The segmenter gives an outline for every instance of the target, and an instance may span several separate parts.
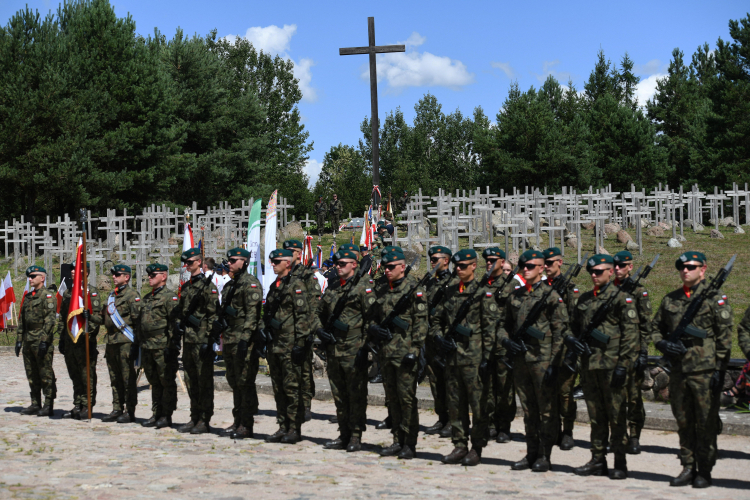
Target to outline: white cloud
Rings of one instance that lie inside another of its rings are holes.
[[[322,162],[312,159],[306,161],[303,171],[307,174],[309,179],[308,184],[309,187],[313,187],[317,181],[322,169]]]
[[[317,100],[317,92],[311,85],[312,76],[311,72],[311,68],[315,63],[310,58],[304,58],[299,61],[299,63],[295,62],[293,70],[294,75],[299,81],[299,86],[303,95],[303,99],[309,102],[313,102]]]
[[[511,67],[510,63],[495,62],[491,62],[491,67],[499,69],[510,79],[515,79],[516,75],[515,70]]]
[[[426,37],[421,36],[418,32],[413,32],[406,41],[400,41],[396,44],[405,45],[407,50],[423,45],[426,41]]]
[[[646,105],[647,100],[651,98],[655,94],[656,90],[657,80],[661,79],[667,76],[666,74],[657,74],[652,75],[647,78],[640,81],[636,88],[636,94],[638,101],[638,105],[642,107]]]
[[[558,71],[553,68],[561,63],[557,60],[552,61],[543,61],[543,70],[542,74],[535,74],[538,81],[543,82],[551,75],[560,83],[567,83],[571,78],[571,73],[562,71]]]
[[[662,66],[660,60],[654,59],[643,65],[635,64],[633,68],[633,73],[640,75],[652,75],[659,72]]]

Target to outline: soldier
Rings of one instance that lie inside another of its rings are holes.
[[[620,292],[619,288],[609,282],[614,273],[612,256],[597,253],[587,261],[587,270],[590,274],[594,289],[583,294],[577,304],[572,322],[572,333],[564,338],[565,345],[579,356],[586,353],[586,347],[579,339],[586,341],[592,354],[581,358],[581,373],[584,395],[591,422],[591,447],[592,459],[584,465],[575,469],[577,476],[608,475],[610,479],[624,479],[628,476],[624,441],[627,424],[626,418],[627,378],[633,367],[639,346],[638,316],[632,296]],[[591,321],[599,309],[610,301],[614,300],[603,323],[590,326]],[[594,327],[610,340],[595,339],[587,340],[583,333]],[[606,459],[608,439],[615,458],[614,468],[608,470]]]
[[[137,322],[140,315],[140,297],[137,291],[130,286],[132,268],[123,264],[117,264],[110,269],[114,284],[114,289],[107,299],[107,307],[102,312],[102,321],[106,331],[106,341],[105,356],[110,377],[112,391],[113,411],[108,415],[102,418],[103,422],[131,423],[135,421],[134,415],[137,404],[136,374],[134,364],[139,352],[138,326]]]
[[[213,361],[214,357],[213,344],[219,342],[219,338],[213,332],[212,328],[219,304],[218,300],[219,294],[217,287],[202,272],[202,256],[199,248],[191,248],[181,254],[181,259],[192,278],[182,286],[178,305],[173,311],[175,345],[179,345],[179,338],[183,338],[183,367],[188,379],[188,395],[190,399],[190,420],[177,429],[181,433],[201,434],[210,432],[210,420],[213,415],[214,401]]]
[[[54,401],[56,397],[56,379],[53,368],[55,318],[57,303],[54,291],[45,288],[46,270],[39,266],[31,265],[26,271],[30,290],[25,294],[19,315],[15,353],[17,357],[23,352],[24,365],[30,389],[31,405],[21,411],[21,415],[34,415],[52,417],[54,413]],[[44,395],[44,405],[40,404],[42,391]]]
[[[345,449],[349,452],[360,451],[362,434],[366,428],[367,386],[367,366],[357,366],[356,355],[363,348],[366,334],[363,328],[366,323],[370,307],[376,300],[367,274],[354,285],[354,276],[358,269],[357,255],[349,250],[341,249],[336,254],[341,286],[324,295],[320,305],[319,315],[321,324],[327,325],[333,320],[332,331],[317,329],[318,337],[328,348],[327,368],[331,389],[336,407],[337,420],[339,427],[339,437],[325,444],[324,448],[339,450]],[[343,309],[337,318],[331,317],[338,303],[345,296]]]
[[[691,250],[682,254],[675,264],[681,278],[683,286],[665,296],[652,322],[652,337],[657,349],[668,356],[672,362],[669,384],[670,404],[678,426],[682,472],[670,481],[670,486],[685,486],[692,483],[694,488],[706,488],[712,484],[711,473],[717,457],[717,436],[721,429],[721,422],[718,414],[721,390],[731,351],[731,336],[733,327],[732,310],[725,295],[719,290],[706,300],[690,326],[706,334],[705,338],[690,336],[674,343],[667,339],[676,328],[692,300],[702,292],[707,285],[704,281],[707,265],[706,255]]]
[[[573,430],[577,413],[577,405],[573,395],[573,390],[577,376],[576,372],[572,372],[564,369],[559,375],[559,384],[557,400],[559,417],[562,424],[562,429],[558,439],[558,444],[561,450],[568,451],[575,447],[575,443],[573,439]],[[551,247],[543,251],[545,262],[545,268],[546,280],[542,280],[551,287],[555,280],[562,277],[563,256],[559,247]],[[579,289],[571,281],[561,296],[568,312],[568,317],[572,320],[578,298]],[[564,357],[566,350],[564,345],[559,357]]]
[[[255,276],[247,272],[251,252],[241,248],[232,248],[228,253],[230,273],[233,277],[222,290],[221,317],[226,323],[226,327],[223,331],[223,350],[226,367],[227,380],[233,392],[233,425],[223,431],[223,435],[236,439],[253,438],[254,416],[258,410],[258,401],[255,382],[259,367],[259,358],[254,352],[255,333],[259,326],[263,296],[262,284]]]
[[[513,379],[513,373],[503,361],[508,355],[505,348],[497,340],[490,361],[490,376],[488,380],[488,405],[487,412],[490,429],[490,437],[493,437],[492,429],[494,428],[496,433],[496,442],[501,443],[511,442],[510,433],[511,422],[515,419],[517,409]],[[489,247],[483,251],[487,272],[494,265],[493,271],[487,287],[493,294],[497,304],[499,315],[498,325],[504,321],[505,305],[510,294],[517,288],[517,284],[510,280],[504,285],[506,276],[504,269],[506,253],[497,247]]]
[[[495,331],[500,315],[492,292],[476,281],[477,253],[472,249],[459,251],[450,258],[458,270],[459,283],[449,287],[447,300],[437,307],[431,328],[434,342],[445,366],[447,404],[451,421],[454,450],[441,461],[446,464],[460,464],[466,466],[475,466],[480,463],[482,450],[487,444],[488,425],[486,388],[490,372],[490,357],[496,341]],[[468,450],[470,408],[472,415],[471,438],[472,450]],[[468,300],[470,305],[467,312],[465,304]]]
[[[145,268],[152,291],[142,299],[138,338],[141,345],[142,366],[152,390],[152,415],[150,419],[142,423],[142,427],[155,427],[159,429],[172,426],[172,415],[176,408],[177,398],[176,376],[178,368],[177,350],[172,347],[174,343],[169,338],[172,331],[170,321],[179,298],[165,287],[168,275],[168,266],[161,264],[151,264]]]
[[[439,434],[445,437],[452,437],[451,421],[448,411],[446,399],[445,367],[439,366],[436,362],[437,353],[434,343],[431,328],[426,345],[427,375],[429,379],[431,392],[434,400],[434,410],[438,418],[436,423],[425,429],[425,434]],[[430,322],[434,321],[433,316],[438,305],[435,301],[436,294],[442,289],[441,297],[438,297],[441,301],[445,299],[448,286],[459,282],[458,278],[452,278],[449,266],[452,254],[451,250],[443,246],[433,246],[428,251],[431,267],[436,270],[435,275],[426,283],[427,302],[429,306]]]
[[[626,454],[641,454],[641,448],[639,440],[641,431],[645,423],[646,414],[643,403],[641,387],[645,376],[645,371],[648,367],[648,346],[651,336],[651,320],[652,310],[648,292],[640,283],[633,293],[633,298],[638,317],[639,339],[638,348],[632,374],[628,379],[627,392],[627,417],[629,424],[629,439],[627,438]],[[619,287],[630,275],[633,269],[633,255],[628,251],[621,251],[613,256],[615,275],[614,284]]]
[[[535,472],[546,472],[551,468],[550,457],[552,447],[557,441],[558,426],[556,417],[553,413],[555,406],[555,389],[557,366],[551,364],[557,357],[568,329],[568,314],[561,297],[554,290],[547,298],[545,306],[536,318],[532,318],[534,324],[524,332],[519,332],[528,350],[523,354],[523,347],[512,337],[523,324],[531,308],[542,298],[546,291],[541,279],[544,257],[541,251],[527,250],[519,259],[525,285],[515,290],[506,302],[505,316],[498,333],[501,344],[508,352],[512,363],[515,387],[523,409],[526,434],[527,456],[510,466],[512,470],[523,470],[531,468]],[[541,340],[527,333],[532,327],[544,335]]]
[[[337,194],[333,193],[333,200],[331,203],[329,208],[331,216],[332,226],[332,230],[334,233],[338,232],[340,223],[340,217],[343,212],[343,206],[342,202],[338,199]]]
[[[307,357],[309,332],[320,325],[315,313],[317,305],[312,303],[312,297],[305,292],[306,286],[298,277],[292,275],[293,252],[288,249],[278,249],[271,252],[269,256],[277,279],[270,287],[266,300],[263,317],[266,331],[272,334],[273,340],[267,358],[274,391],[279,429],[272,435],[266,438],[267,442],[297,443],[301,438],[301,429],[305,412],[302,393],[303,381],[302,373],[304,362]]]
[[[404,190],[402,197],[399,199],[398,208],[402,212],[406,210],[407,206],[410,201],[410,197],[407,190]]]
[[[404,254],[394,249],[386,253],[382,258],[387,284],[381,287],[382,294],[372,306],[371,317],[371,324],[368,329],[368,336],[375,344],[380,345],[380,354],[389,414],[392,419],[393,444],[379,452],[381,456],[397,456],[402,459],[411,459],[415,457],[418,434],[418,418],[416,394],[417,378],[417,361],[428,330],[428,312],[424,290],[414,287],[405,275],[406,267]],[[406,310],[400,313],[387,328],[380,326],[402,297],[409,293]]]
[[[64,292],[58,320],[59,342],[59,352],[64,355],[67,369],[73,385],[73,409],[63,414],[63,418],[71,418],[79,420],[87,413],[88,406],[85,338],[82,336],[74,343],[68,332],[67,320],[72,292],[70,288]],[[96,368],[98,353],[96,340],[102,318],[102,304],[98,288],[89,285],[88,290],[93,312],[89,313],[89,352],[91,399],[91,409],[95,406],[97,381]],[[86,262],[86,268],[90,269],[90,263]],[[75,270],[75,262],[70,265]]]
[[[319,196],[319,200],[314,204],[314,210],[316,215],[318,231],[318,235],[321,237],[324,231],[327,208],[326,204],[323,200],[323,196]]]

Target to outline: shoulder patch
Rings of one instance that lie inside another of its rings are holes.
[[[368,294],[372,292],[372,289],[371,288],[367,288],[365,291],[367,292],[365,293],[369,293]]]
[[[520,286],[515,286],[516,291],[517,290],[521,288]]]
[[[177,301],[179,300],[178,297],[174,296],[172,298],[173,301]]]
[[[218,292],[218,290],[214,289],[212,290],[211,291],[212,294],[217,294]]]
[[[723,299],[721,299],[717,301],[718,305],[721,306],[725,305],[726,303],[727,302]]]
[[[300,289],[296,289],[295,292],[297,294],[301,294],[302,292],[302,290]]]
[[[46,297],[47,298],[52,298],[52,295],[51,294],[47,294]]]
[[[141,300],[140,297],[136,297],[135,300],[137,302],[139,302]]]
[[[257,288],[257,284],[253,283],[251,283],[251,288]]]
[[[92,291],[91,296],[94,297],[98,296],[98,293],[94,292],[93,293]]]
[[[635,319],[637,315],[636,311],[632,309],[629,309],[627,313],[628,317],[632,319]]]
[[[491,292],[486,292],[486,297],[492,297],[493,295],[493,293]]]
[[[630,304],[633,301],[632,298],[628,298],[630,297],[626,298],[626,303]]]
[[[578,288],[574,288],[573,291],[575,293],[579,293],[579,289]]]
[[[642,294],[643,297],[648,297],[648,292],[646,291],[645,290]]]
[[[417,292],[416,295],[417,297],[421,297],[423,296],[423,292]]]

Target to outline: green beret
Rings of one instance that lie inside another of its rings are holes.
[[[358,251],[359,253],[359,248],[358,246],[351,243],[345,243],[341,245],[340,244],[339,250],[345,250],[357,253]]]
[[[705,265],[707,261],[705,254],[695,251],[688,251],[681,254],[675,263],[676,269],[681,270],[683,265],[688,262],[695,261]]]
[[[131,275],[132,271],[130,267],[126,265],[122,264],[116,264],[118,265],[114,265],[110,270],[110,273],[113,274],[118,273]]]
[[[402,252],[394,251],[386,253],[382,256],[381,261],[382,264],[386,264],[401,260],[405,260],[405,256]]]
[[[456,263],[477,259],[477,254],[475,250],[471,249],[465,249],[457,251],[452,257],[451,260]]]
[[[385,222],[381,220],[377,222],[377,228],[385,227],[386,226]]]
[[[553,257],[560,256],[562,255],[561,251],[559,247],[552,247],[546,249],[542,252],[544,256],[545,260]]]
[[[383,252],[386,253],[394,252],[403,253],[403,249],[399,246],[395,246],[389,245],[383,248]]]
[[[283,242],[282,247],[284,249],[297,249],[301,250],[303,249],[303,245],[299,240],[291,239]]]
[[[91,270],[90,269],[90,262],[87,261],[86,264],[87,271]],[[69,265],[71,265],[71,269],[75,269],[76,265],[75,262],[73,262]]]
[[[612,256],[604,254],[596,254],[587,260],[587,270],[599,265],[608,264],[613,265],[614,261]]]
[[[269,255],[269,259],[286,258],[292,258],[293,256],[293,251],[288,249],[277,249],[272,251]]]
[[[526,250],[520,257],[518,261],[519,264],[523,264],[531,260],[540,259],[544,259],[544,255],[542,252],[534,250]]]
[[[497,257],[505,260],[506,256],[505,252],[497,247],[489,247],[484,250],[482,254],[483,258],[487,259],[489,257]]]
[[[185,262],[190,259],[194,257],[198,257],[202,254],[199,248],[190,248],[182,253],[180,258],[182,262]]]
[[[240,247],[237,247],[232,249],[227,252],[227,257],[230,258],[235,257],[239,257],[244,258],[249,260],[250,256],[250,252],[247,250]]]
[[[625,250],[615,254],[613,257],[613,262],[616,263],[629,263],[633,261],[633,256],[630,251]]]
[[[452,251],[448,248],[444,246],[437,245],[437,246],[430,247],[428,250],[428,256],[432,256],[436,254],[444,254],[451,258],[452,254]]]
[[[29,267],[28,267],[26,271],[26,275],[28,278],[31,274],[36,273],[42,273],[47,274],[46,269],[40,266],[33,265]]]
[[[154,263],[156,264],[151,264],[145,268],[147,274],[164,272],[168,272],[168,266],[162,264]]]
[[[353,252],[349,250],[345,250],[341,249],[335,254],[336,260],[343,259],[352,259],[357,260],[357,255]]]

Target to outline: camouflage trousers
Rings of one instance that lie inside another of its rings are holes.
[[[446,424],[450,419],[446,399],[446,376],[445,374],[446,368],[441,368],[436,361],[437,354],[429,341],[427,341],[426,354],[427,363],[426,372],[429,379],[430,387],[434,402],[434,410],[440,422]]]
[[[407,370],[401,366],[401,359],[396,358],[388,359],[383,359],[382,370],[389,414],[392,419],[392,433],[399,443],[416,447],[417,441],[419,424],[418,417],[416,393],[418,367],[416,363],[412,368]]]
[[[269,353],[267,357],[277,411],[277,422],[280,428],[287,430],[295,430],[301,433],[301,427],[304,420],[304,407],[302,389],[302,371],[303,365],[295,365],[291,358],[291,353]]]
[[[317,220],[318,236],[322,236],[323,233],[325,228],[325,216],[319,216],[318,215]]]
[[[88,408],[86,361],[86,351],[85,336],[81,335],[75,344],[66,331],[61,334],[69,336],[65,339],[65,352],[64,357],[67,370],[73,385],[73,402],[74,406]],[[98,354],[95,336],[90,336],[89,352],[90,366],[91,406],[93,408],[96,402],[97,386],[97,378],[96,369]]]
[[[185,382],[190,400],[190,419],[194,422],[202,421],[208,424],[214,413],[214,369],[213,362],[214,356],[212,351],[210,356],[201,357],[200,352],[201,344],[185,343],[182,356],[183,365],[186,376]]]
[[[105,350],[105,357],[110,377],[113,405],[113,411],[126,411],[134,413],[137,405],[136,373],[134,367],[135,360],[130,357],[131,342],[116,344],[107,344]]]
[[[254,344],[250,345],[244,358],[238,358],[237,344],[223,344],[223,354],[226,367],[226,375],[227,381],[233,392],[233,407],[232,412],[234,423],[252,429],[254,424],[254,416],[258,411],[259,403],[255,384],[259,368],[259,359],[254,352]]]
[[[335,404],[340,436],[347,438],[352,436],[361,437],[366,428],[366,415],[368,390],[367,383],[367,371],[363,369],[357,369],[355,365],[355,356],[335,356],[328,359],[327,369],[331,390]]]
[[[712,371],[685,374],[674,369],[670,375],[669,386],[670,404],[677,423],[680,446],[680,456],[682,465],[686,467],[697,467],[699,472],[711,472],[717,458],[717,437],[721,430],[722,425],[719,415],[719,406],[720,398],[718,394],[712,394],[709,388]]]
[[[479,375],[478,366],[469,366],[446,366],[445,372],[446,376],[447,403],[452,429],[452,442],[455,447],[462,448],[468,447],[470,423],[469,411],[471,411],[473,418],[471,429],[471,439],[472,447],[480,449],[487,445],[488,422],[486,410],[487,406],[486,402],[488,394]]]
[[[557,410],[556,391],[543,384],[544,373],[549,366],[549,362],[543,362],[529,363],[519,356],[514,363],[513,377],[516,390],[520,400],[524,415],[527,454],[531,459],[543,455],[549,459],[552,447],[556,443],[559,430],[559,420],[556,414]]]
[[[499,356],[495,356],[491,362],[491,373],[488,379],[487,388],[487,417],[489,426],[493,427],[499,432],[510,434],[510,429],[511,423],[515,418],[517,410],[513,377],[513,372],[504,364]]]
[[[25,370],[30,389],[31,404],[34,405],[42,406],[41,394],[44,393],[44,404],[49,404],[53,403],[56,397],[56,379],[53,368],[53,364],[54,346],[50,344],[44,357],[40,358],[38,354],[39,340],[23,342],[22,352]]]
[[[582,384],[591,427],[590,437],[592,457],[602,459],[606,456],[608,443],[615,457],[625,457],[624,439],[627,428],[626,410],[627,388],[612,389],[610,385],[614,369],[597,369],[595,370],[587,370],[582,376]]]
[[[577,376],[577,372],[572,373],[563,367],[559,370],[558,391],[558,407],[560,420],[562,421],[562,433],[572,436],[572,434],[577,414],[577,403],[573,396],[573,390]]]
[[[331,219],[332,231],[338,232],[340,224],[340,214],[336,213],[332,213],[331,215]]]
[[[143,368],[147,379],[152,388],[152,413],[156,418],[163,416],[171,417],[176,408],[177,400],[177,393],[176,376],[178,368],[178,362],[176,358],[172,360],[168,360],[164,357],[163,349],[149,349],[143,348],[141,354],[141,365]]]
[[[302,394],[304,409],[309,411],[311,408],[311,402],[315,393],[315,386],[313,370],[313,353],[312,349],[308,349],[308,352],[302,366]]]
[[[628,377],[627,390],[627,416],[629,424],[630,437],[640,438],[641,431],[645,424],[646,413],[644,407],[641,388],[645,377],[645,369],[638,372],[634,372]]]

